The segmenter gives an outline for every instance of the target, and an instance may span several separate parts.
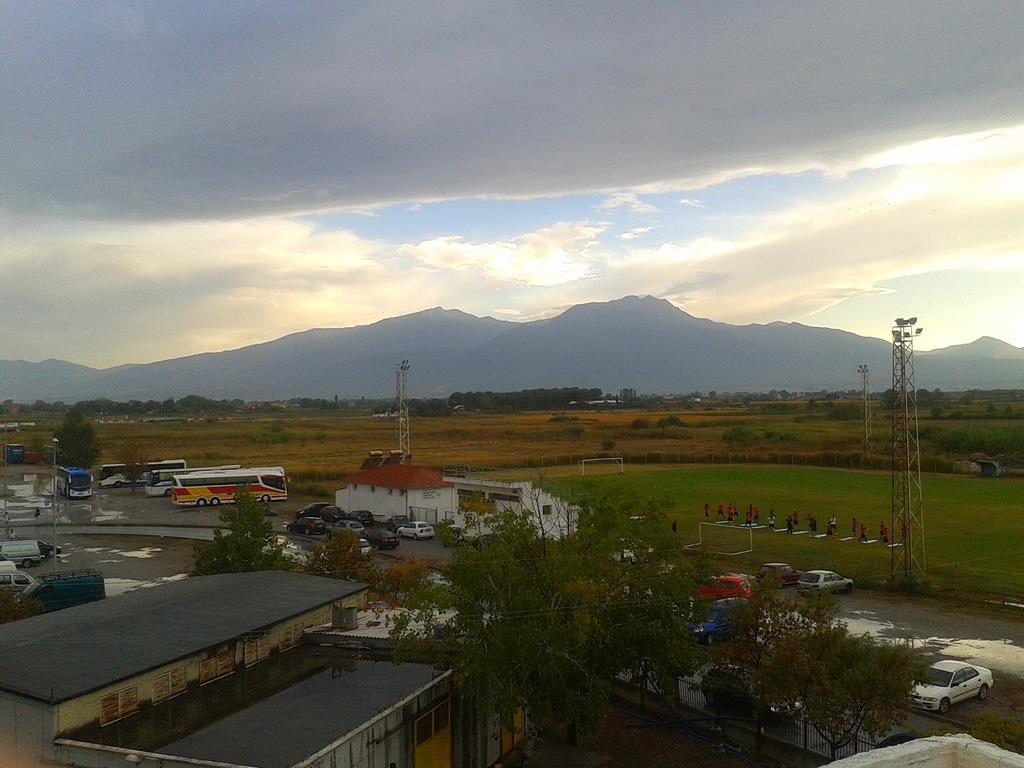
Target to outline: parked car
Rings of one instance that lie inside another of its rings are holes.
[[[393,532],[397,532],[399,527],[412,522],[408,516],[404,515],[396,515],[389,518],[386,522],[387,529]]]
[[[79,570],[43,576],[20,595],[19,600],[34,600],[42,604],[45,612],[55,611],[106,598],[105,583],[101,572],[93,570]]]
[[[354,510],[348,513],[348,517],[359,521],[365,526],[371,526],[376,522],[372,512],[369,510],[361,509],[363,510]]]
[[[321,518],[315,517],[302,517],[294,521],[290,522],[285,526],[287,531],[293,533],[299,533],[309,535],[322,535],[327,533],[327,525]]]
[[[700,587],[698,591],[701,596],[716,600],[727,598],[742,598],[749,599],[752,595],[752,589],[749,576],[742,574],[731,574],[713,577],[710,584]]]
[[[433,538],[435,534],[433,526],[426,522],[422,521],[411,521],[399,527],[397,531],[398,535],[405,537],[410,537],[416,540]]]
[[[818,570],[812,570],[801,574],[797,582],[797,589],[800,594],[823,593],[847,593],[852,592],[854,584],[853,579],[845,578],[832,571]]]
[[[295,517],[296,520],[302,517],[309,517],[320,518],[327,523],[334,523],[344,515],[339,508],[328,503],[316,502],[306,505],[296,512]]]
[[[759,569],[757,577],[760,580],[771,578],[778,580],[783,587],[796,585],[802,573],[786,563],[767,563],[762,565]]]
[[[366,538],[360,537],[359,540],[360,551],[362,555],[370,555],[372,551],[372,545]]]
[[[43,558],[49,558],[54,554],[58,555],[62,554],[62,549],[59,545],[55,546],[48,543],[42,540],[36,540],[37,545]]]
[[[0,559],[10,560],[26,568],[42,562],[42,555],[36,540],[24,540],[13,539],[0,542]]]
[[[362,535],[365,529],[362,523],[356,520],[342,518],[334,522],[334,527],[339,529],[346,528],[351,530],[358,535]]]
[[[25,573],[18,571],[16,567],[0,569],[0,590],[16,593],[22,592],[36,582],[32,577]],[[6,561],[1,562],[14,566],[14,562]]]
[[[370,544],[380,550],[398,548],[400,541],[400,537],[394,533],[383,529],[371,528],[364,531],[363,536]]]
[[[952,704],[975,696],[981,700],[986,700],[993,682],[993,676],[990,670],[980,666],[952,660],[940,660],[929,667],[929,683],[915,686],[911,696],[911,703],[914,707],[946,713]]]
[[[748,604],[748,600],[741,598],[727,598],[714,601],[711,605],[707,620],[700,623],[688,624],[688,628],[700,644],[708,645],[730,639],[734,632],[733,620],[736,608]]]
[[[701,683],[701,689],[707,701],[717,712],[736,714],[745,716],[756,715],[759,704],[752,690],[749,672],[741,667],[727,664],[720,664],[710,668],[704,673]],[[803,709],[801,701],[770,701],[765,707],[765,716],[770,717],[791,718],[797,716]]]

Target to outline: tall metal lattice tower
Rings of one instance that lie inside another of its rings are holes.
[[[867,364],[861,364],[857,369],[861,376],[862,390],[864,431],[863,454],[865,458],[869,458],[871,454],[871,420],[870,397],[870,387],[869,368]]]
[[[407,394],[407,375],[410,368],[409,360],[403,360],[396,368],[396,409],[398,417],[398,449],[402,452],[402,463],[407,463],[411,460],[409,412]]]
[[[914,339],[922,333],[923,328],[916,328],[917,317],[906,319],[898,317],[892,330],[892,387],[893,393],[891,446],[892,450],[891,489],[891,576],[894,581],[898,579],[912,580],[925,577],[926,570],[919,441],[913,349]]]

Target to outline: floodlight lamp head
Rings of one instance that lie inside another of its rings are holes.
[[[901,327],[908,323],[907,322],[904,318],[897,318],[895,321],[896,325]]]
[[[917,317],[913,317],[906,320],[906,324],[909,325],[913,325],[917,323],[918,318]]]
[[[916,328],[916,335],[921,335],[924,329],[923,327],[920,327]]]

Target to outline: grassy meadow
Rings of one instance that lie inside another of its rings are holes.
[[[624,475],[606,475],[582,481],[598,485],[621,484],[671,500],[681,546],[698,540],[698,524],[704,521],[703,503],[712,504],[711,521],[717,520],[717,503],[735,502],[743,515],[749,503],[761,508],[763,524],[769,508],[775,509],[780,527],[786,514],[799,512],[802,530],[806,530],[808,513],[814,513],[822,533],[831,513],[837,516],[839,537],[850,535],[852,516],[867,523],[870,538],[877,538],[878,523],[890,516],[890,478],[888,473],[800,467],[744,466],[719,467],[697,466],[679,468],[629,467]],[[988,480],[977,477],[926,474],[923,479],[926,557],[930,581],[939,589],[1024,596],[1024,481],[1015,479]],[[890,573],[890,550],[880,543],[869,545],[810,538],[809,534],[796,536],[755,529],[752,555],[719,558],[724,567],[748,571],[763,562],[784,561],[802,569],[821,568],[837,571],[865,584],[881,584]],[[713,531],[709,537],[705,528],[705,540],[713,539],[714,549],[724,549],[729,541],[740,550],[748,543],[746,531]]]
[[[578,478],[577,460],[601,455],[627,457],[626,475],[602,475],[584,482],[631,484],[643,493],[667,495],[675,506],[681,543],[695,541],[704,503],[734,502],[742,509],[752,502],[765,514],[774,506],[780,520],[788,512],[815,513],[822,530],[830,514],[837,514],[841,534],[849,531],[851,515],[866,521],[873,536],[889,514],[889,476],[886,470],[888,423],[880,405],[874,421],[875,454],[867,463],[861,452],[863,433],[857,403],[816,403],[808,401],[650,410],[541,412],[507,414],[457,413],[447,417],[413,417],[411,431],[414,463],[435,468],[458,463],[487,467],[527,467],[527,476]],[[1024,404],[975,402],[921,411],[927,561],[934,584],[944,588],[1024,595],[1024,481],[1006,478],[995,481],[954,475],[959,462],[978,452],[1024,454]],[[185,457],[193,466],[229,463],[285,466],[295,495],[328,496],[340,478],[357,470],[368,450],[393,448],[397,441],[394,419],[296,409],[276,412],[236,412],[177,421],[97,422],[102,462],[123,462],[133,446],[148,459]],[[866,583],[883,581],[890,569],[890,552],[880,545],[832,542],[755,531],[753,556],[729,558],[723,567],[749,568],[767,560],[784,560],[802,568],[832,568]],[[10,438],[36,449],[49,440],[59,421],[54,415]]]

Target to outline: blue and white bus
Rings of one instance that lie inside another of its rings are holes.
[[[87,470],[75,467],[69,467],[59,466],[56,471],[57,489],[60,494],[68,498],[88,498],[92,496],[92,475]]]

